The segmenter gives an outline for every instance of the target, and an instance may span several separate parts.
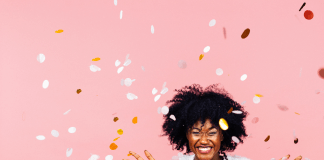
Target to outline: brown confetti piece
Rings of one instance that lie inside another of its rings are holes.
[[[54,32],[56,33],[62,33],[63,31],[64,30],[60,29],[56,31]]]
[[[263,96],[259,94],[255,94],[255,96],[259,97],[263,97]]]
[[[119,139],[121,137],[118,137],[113,140],[114,141],[115,141]]]
[[[246,29],[245,29],[241,36],[242,39],[246,39],[244,38],[248,37],[249,33],[250,33],[250,29],[248,28]]]
[[[116,122],[120,119],[118,117],[114,117],[113,121],[114,119],[114,122]]]
[[[127,156],[131,156],[132,154],[129,153]]]
[[[229,128],[227,123],[225,119],[223,118],[222,117],[219,121],[219,124],[222,130],[227,130]]]
[[[91,60],[93,61],[99,61],[101,59],[98,57],[93,59]]]
[[[81,89],[77,89],[76,93],[78,94],[82,92],[82,90]]]
[[[264,139],[265,142],[269,141],[270,137],[270,136],[269,134],[265,140]]]
[[[296,144],[298,143],[298,139],[297,137],[294,141],[295,145]]]
[[[229,109],[227,113],[229,114],[233,111],[233,107],[231,107],[230,110]]]
[[[115,150],[119,147],[114,143],[111,143],[110,148],[111,150]]]
[[[199,60],[201,60],[204,56],[204,54],[202,54],[199,56]]]
[[[324,79],[324,68],[321,68],[318,72],[319,76]]]
[[[295,114],[300,115],[299,113],[295,112]]]
[[[117,132],[120,136],[121,135],[123,134],[123,130],[122,129],[118,129]]]
[[[253,125],[254,124],[258,122],[259,120],[259,118],[258,117],[254,117],[252,120]]]
[[[135,124],[137,123],[137,117],[135,117],[132,119],[132,123]]]

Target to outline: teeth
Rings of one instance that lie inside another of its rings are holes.
[[[203,148],[205,147],[199,147],[199,150],[206,151],[211,149],[211,147]]]

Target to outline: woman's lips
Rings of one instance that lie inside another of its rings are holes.
[[[212,151],[212,147],[197,147],[198,152],[202,154],[207,154],[210,153]],[[206,148],[206,149],[202,150],[201,149]],[[208,148],[208,149],[207,149]]]

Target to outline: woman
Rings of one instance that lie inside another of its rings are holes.
[[[232,99],[230,95],[223,89],[217,88],[218,84],[211,85],[203,90],[201,86],[197,84],[193,84],[192,86],[187,86],[179,90],[174,90],[178,92],[171,101],[170,99],[166,104],[171,104],[169,108],[169,113],[164,116],[165,121],[163,125],[163,136],[167,136],[170,141],[171,145],[175,145],[175,149],[182,151],[186,148],[186,154],[193,152],[193,155],[179,157],[180,160],[250,160],[244,157],[232,157],[225,154],[225,152],[234,151],[238,143],[234,142],[232,139],[239,140],[239,143],[243,143],[243,138],[247,137],[246,130],[243,123],[248,113],[244,111],[243,107],[238,103]],[[133,155],[138,160],[145,160],[131,150],[129,153]],[[150,160],[154,160],[151,154],[145,150],[146,157]],[[175,120],[169,117],[172,115],[175,116]]]

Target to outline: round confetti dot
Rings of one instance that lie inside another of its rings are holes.
[[[163,106],[161,110],[162,114],[166,115],[167,113],[168,115],[169,109],[167,106]]]
[[[132,119],[132,123],[135,124],[137,123],[137,117],[135,117]]]
[[[163,108],[159,107],[158,106],[158,111],[157,111],[159,115],[161,113],[161,109]]]
[[[175,121],[176,121],[176,117],[174,115],[170,115],[170,119],[171,119]]]
[[[260,97],[255,96],[254,98],[253,96],[253,101],[256,105],[257,104],[260,102]]]
[[[94,155],[96,154],[92,155],[91,156],[88,160],[98,160],[100,158],[99,155]]]
[[[41,55],[40,53],[37,57],[37,61],[41,63],[43,63],[45,60],[45,55],[41,53]]]
[[[282,111],[287,111],[288,109],[288,107],[283,105],[278,105],[278,108]]]
[[[41,140],[45,140],[45,136],[41,135],[37,136],[36,135],[36,139]]]
[[[133,80],[129,79],[131,78],[126,78],[124,81],[125,86],[129,87],[130,85],[131,87],[132,82],[136,80],[135,79]]]
[[[178,63],[178,67],[184,69],[188,66],[187,65],[186,61],[182,60],[179,60]]]
[[[237,137],[233,136],[232,135],[232,139],[235,143],[239,143],[240,141]]]
[[[111,150],[115,150],[119,147],[114,143],[111,143],[110,148]]]
[[[116,59],[115,64],[116,67],[120,65],[121,63],[118,59],[117,61]]]
[[[118,117],[114,117],[113,121],[116,122],[120,119]]]
[[[161,96],[162,95],[158,95],[156,96],[155,96],[154,100],[155,102],[158,101]]]
[[[210,46],[206,46],[203,51],[205,52],[203,53],[206,53],[210,51]]]
[[[322,69],[319,69],[318,73],[321,78],[324,79],[324,68],[320,68]]]
[[[222,117],[219,121],[219,126],[220,126],[222,130],[227,130],[228,129],[228,125],[225,119],[223,118]]]
[[[49,84],[49,81],[48,80],[44,80],[42,86],[44,89],[48,88]]]
[[[258,117],[254,117],[252,120],[252,123],[255,124],[259,121],[259,118]]]
[[[223,70],[221,68],[217,68],[219,69],[216,69],[216,74],[219,76],[223,74]]]
[[[250,29],[248,28],[246,29],[245,29],[241,36],[242,39],[244,39],[249,36],[250,32]]]
[[[73,151],[73,149],[71,148],[67,148],[66,155],[68,157],[70,157]]]
[[[69,133],[75,133],[76,132],[76,128],[74,127],[70,127],[68,130]]]
[[[51,132],[52,136],[57,137],[59,136],[59,132],[55,130],[52,130]]]
[[[78,94],[82,92],[82,90],[81,89],[77,89],[76,93],[77,91],[77,95]]]
[[[307,10],[304,12],[304,16],[307,20],[311,20],[314,16],[313,12],[309,10]]]
[[[243,74],[240,79],[242,80],[240,81],[243,81],[247,79],[247,75],[245,74]]]
[[[216,24],[216,20],[214,19],[212,19],[209,23],[210,28],[211,27],[215,25]]]
[[[265,140],[264,139],[265,142],[269,141],[270,137],[270,136],[269,134]]]
[[[117,132],[120,136],[121,135],[123,134],[123,130],[122,129],[118,129]]]
[[[129,100],[132,100],[137,99],[139,98],[135,95],[131,93],[127,93],[126,95]]]
[[[111,155],[107,155],[105,158],[105,160],[113,160],[113,156]]]

